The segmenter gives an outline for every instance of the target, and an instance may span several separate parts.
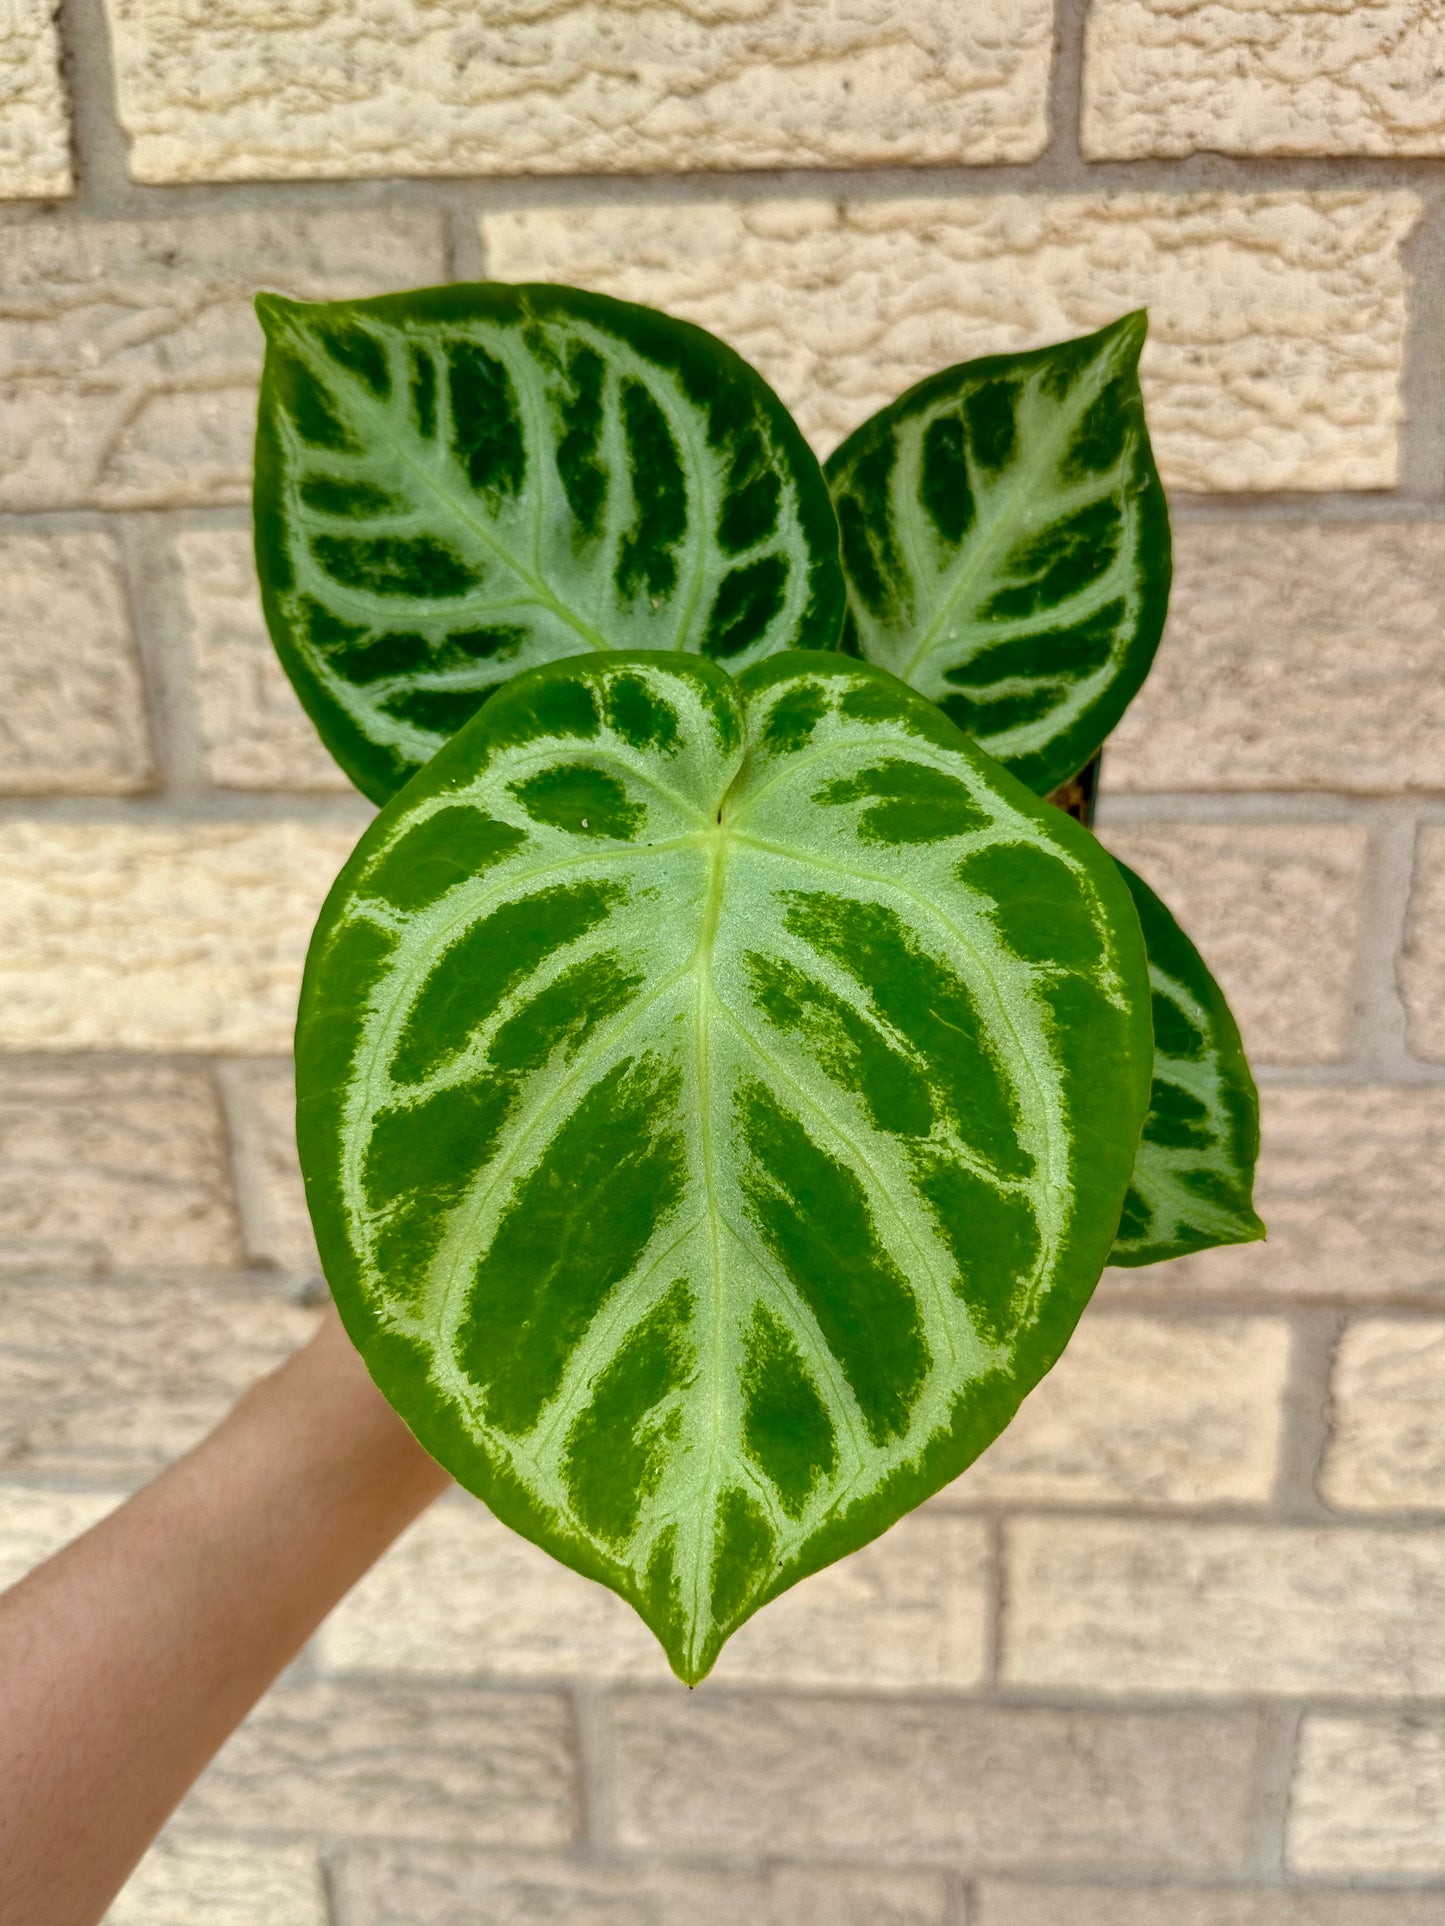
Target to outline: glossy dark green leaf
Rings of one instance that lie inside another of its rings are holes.
[[[256,303],[268,339],[255,460],[256,554],[266,616],[280,658],[331,752],[367,795],[384,801],[512,675],[550,659],[603,649],[693,650],[737,670],[782,649],[834,647],[844,611],[836,525],[819,466],[778,398],[736,354],[701,329],[635,305],[554,285],[461,285],[352,302],[308,305],[265,294]]]
[[[380,813],[330,894],[308,958],[297,1036],[300,1149],[321,1255],[346,1324],[379,1384],[431,1452],[510,1525],[632,1601],[688,1681],[705,1675],[726,1637],[770,1597],[874,1536],[973,1461],[1059,1354],[1109,1255],[1145,1112],[1151,1056],[1146,967],[1138,922],[1117,868],[1087,833],[1029,794],[895,679],[835,654],[781,654],[734,679],[705,658],[635,653],[560,661],[512,682]]]
[[[1258,1100],[1235,1020],[1200,954],[1163,903],[1136,874],[1120,863],[1119,868],[1133,898],[1148,952],[1155,1048],[1151,1096],[1134,1171],[1110,1265],[1143,1266],[1214,1246],[1262,1240],[1266,1229],[1253,1209],[1252,1194],[1259,1140]]]
[[[1118,720],[1150,667],[1165,618],[1171,569],[1167,508],[1151,452],[1136,369],[1147,323],[1139,312],[1089,336],[1041,350],[963,363],[925,380],[857,429],[826,464],[841,530],[850,615],[844,643],[939,703],[959,726],[1038,794],[1046,794],[1083,767]]]

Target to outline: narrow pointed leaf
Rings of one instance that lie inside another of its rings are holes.
[[[1164,904],[1137,875],[1120,862],[1119,869],[1135,902],[1148,953],[1155,1049],[1152,1091],[1135,1167],[1110,1265],[1139,1267],[1214,1246],[1262,1240],[1266,1229],[1253,1209],[1252,1192],[1260,1138],[1257,1095],[1234,1018],[1200,954]]]
[[[844,611],[836,525],[818,464],[779,399],[735,353],[703,330],[644,308],[564,287],[481,283],[333,304],[304,304],[265,294],[256,303],[268,339],[256,449],[256,552],[266,617],[281,660],[331,752],[368,796],[386,799],[511,675],[551,659],[604,649],[697,650],[736,670],[783,648],[833,648]]]
[[[1137,371],[1146,318],[1137,312],[1095,334],[1049,348],[960,364],[923,381],[861,426],[826,464],[841,529],[850,614],[844,644],[938,702],[959,726],[1038,794],[1046,794],[1080,770],[1104,740],[1145,678],[1162,632],[1172,568],[1167,508],[1150,447]]]
[[[875,1536],[974,1459],[1060,1352],[1109,1254],[1147,1101],[1151,1050],[1144,954],[1128,891],[1099,845],[984,758],[931,706],[888,677],[836,655],[784,654],[734,680],[706,659],[634,654],[557,663],[510,684],[378,817],[332,891],[308,959],[298,1031],[300,1150],[323,1261],[344,1318],[378,1382],[428,1448],[507,1523],[632,1601],[687,1681],[703,1677],[728,1634],[772,1595]]]

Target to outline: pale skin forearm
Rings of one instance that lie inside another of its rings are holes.
[[[144,1850],[210,1757],[333,1606],[448,1481],[376,1392],[332,1311],[314,1339],[277,1371],[255,1386],[214,1433],[119,1509],[0,1597],[0,1918],[10,1926],[95,1926]]]

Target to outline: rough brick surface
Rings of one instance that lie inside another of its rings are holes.
[[[651,1695],[621,1698],[612,1709],[619,1840],[627,1848],[663,1851],[924,1855],[965,1864],[1013,1865],[1021,1860],[1225,1874],[1238,1866],[1257,1728],[1245,1715],[1130,1715],[952,1704],[780,1700],[770,1705],[735,1696],[698,1694],[686,1699]]]
[[[0,1284],[0,1470],[119,1483],[135,1483],[185,1451],[218,1422],[240,1394],[309,1335],[316,1315],[248,1288],[213,1289],[153,1282],[107,1286],[12,1280]]]
[[[1322,1474],[1322,1492],[1332,1504],[1351,1509],[1445,1510],[1445,1324],[1437,1319],[1361,1319],[1346,1331],[1337,1353],[1331,1391],[1331,1436]]]
[[[1439,1926],[1439,1895],[1413,1895],[1402,1892],[1371,1895],[1353,1892],[1263,1890],[1252,1892],[1166,1890],[1132,1891],[1097,1887],[1033,1886],[986,1882],[978,1892],[969,1926],[1117,1926]]]
[[[669,1676],[661,1649],[636,1614],[614,1594],[570,1571],[469,1503],[434,1507],[343,1603],[320,1635],[323,1660],[334,1668],[523,1678],[575,1676],[657,1682]],[[978,1683],[985,1665],[986,1542],[981,1522],[931,1514],[905,1519],[882,1539],[794,1588],[751,1620],[727,1646],[714,1674],[717,1684],[886,1689],[960,1688]]]
[[[1445,1290],[1445,1191],[1437,1180],[1445,1155],[1445,1090],[1438,1086],[1322,1086],[1295,1088],[1267,1085],[1261,1090],[1262,1150],[1255,1201],[1269,1231],[1267,1242],[1219,1249],[1174,1261],[1167,1274],[1173,1284],[1206,1289],[1266,1289],[1306,1295],[1376,1298]],[[1109,1272],[1110,1287],[1126,1290],[1149,1283],[1150,1273]]]
[[[331,1926],[320,1867],[313,1849],[300,1845],[269,1845],[217,1840],[164,1839],[149,1852],[106,1917],[105,1926]]]
[[[0,887],[8,910],[0,934],[0,1047],[201,1050],[277,1053],[291,1043],[302,960],[326,890],[357,840],[352,832],[293,823],[201,824],[182,829],[137,823],[99,827],[15,820],[0,825]]]
[[[1006,1527],[1003,1676],[1013,1684],[1112,1693],[1315,1693],[1400,1697],[1445,1693],[1445,1652],[1437,1633],[1445,1602],[1445,1545],[1436,1533],[1059,1518],[1015,1520]]]
[[[291,1061],[232,1063],[221,1066],[220,1076],[230,1137],[236,1161],[237,1186],[247,1253],[252,1261],[303,1276],[316,1276],[320,1270],[297,1155],[295,1123],[295,1078]]]
[[[578,1828],[578,1797],[569,1712],[562,1698],[544,1694],[496,1694],[453,1683],[444,1688],[324,1685],[274,1690],[226,1745],[180,1809],[186,1825],[409,1838],[532,1848],[569,1843]]]
[[[17,1063],[0,1066],[0,1268],[81,1271],[108,1269],[146,1270],[234,1266],[242,1259],[215,1088],[204,1072],[150,1064],[96,1067],[80,1063]]]
[[[1339,1876],[1445,1874],[1445,1724],[1436,1716],[1421,1714],[1393,1719],[1307,1716],[1302,1727],[1288,1826],[1288,1861],[1300,1873]]]
[[[188,529],[177,538],[176,549],[187,616],[197,704],[207,775],[218,786],[240,790],[352,792],[352,785],[324,747],[282,669],[263,623],[250,532],[238,529]]]
[[[1053,17],[1045,0],[918,0],[902,30],[888,0],[864,0],[844,10],[819,0],[699,9],[671,0],[647,8],[601,9],[571,0],[558,9],[475,9],[458,0],[351,9],[290,7],[260,14],[240,4],[177,11],[162,0],[107,0],[115,40],[120,112],[132,140],[132,172],[145,181],[530,171],[552,173],[1031,159],[1044,147]]]
[[[61,76],[60,49],[51,0],[11,0],[0,17],[0,198],[61,197],[72,191],[68,113]]]
[[[979,1501],[1029,1503],[1259,1504],[1267,1501],[1273,1488],[1289,1355],[1289,1333],[1282,1321],[1262,1318],[1161,1318],[1110,1314],[1100,1310],[1086,1314],[1060,1361],[1026,1401],[1018,1416],[976,1464],[934,1501],[941,1504]]]
[[[1411,1046],[1419,1054],[1435,1062],[1445,1062],[1445,825],[1430,825],[1421,830],[1418,843],[1415,884],[1405,945],[1401,959],[1400,977],[1407,1008]]]
[[[674,1871],[644,1864],[624,1869],[595,1866],[578,1868],[439,1849],[351,1849],[342,1854],[333,1877],[347,1926],[479,1926],[553,1926],[670,1926],[674,1921],[693,1926],[943,1926],[951,1917],[942,1876],[928,1873],[854,1871],[826,1867],[782,1868],[763,1873]]]
[[[1094,327],[1147,303],[1152,333],[1145,360],[1151,427],[1167,479],[1180,488],[1235,490],[1390,487],[1395,477],[1406,294],[1400,250],[1419,213],[1412,195],[1325,194],[887,199],[847,201],[817,198],[578,206],[494,212],[481,223],[489,271],[500,278],[565,280],[660,306],[715,330],[757,364],[824,449],[915,380],[964,357],[1036,345]]]
[[[1173,588],[1168,626],[1149,678],[1108,743],[1106,784],[1108,791],[1274,790],[1438,792],[1445,788],[1445,679],[1439,672],[1440,635],[1445,631],[1445,523],[1312,524],[1302,521],[1183,522],[1175,527]]]
[[[1193,939],[1230,1000],[1250,1056],[1260,1063],[1295,1064],[1340,1058],[1349,1053],[1352,978],[1362,915],[1367,832],[1353,825],[1173,824],[1147,828],[1106,824],[1100,829],[1104,842],[1160,893]]]
[[[120,1493],[72,1493],[0,1485],[0,1592],[16,1582],[38,1564],[99,1521],[119,1503]]]
[[[335,212],[221,211],[182,220],[9,227],[5,236],[6,306],[0,317],[0,510],[74,506],[130,507],[245,500],[249,494],[261,334],[250,305],[258,287],[313,299],[375,292],[441,278],[444,266],[440,218],[422,209],[350,209]]]
[[[0,790],[7,794],[128,793],[149,787],[154,774],[142,683],[117,547],[107,534],[80,532],[54,535],[8,534],[0,538],[0,569],[6,588],[0,603]]]
[[[1445,20],[1432,0],[1371,0],[1365,5],[1339,4],[1339,0],[1276,0],[1268,8],[1249,0],[1096,0],[1089,10],[1084,71],[1083,148],[1090,158],[1177,156],[1199,151],[1268,155],[1424,155],[1445,153],[1445,110],[1438,79],[1445,66]]]

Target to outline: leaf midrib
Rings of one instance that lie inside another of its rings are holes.
[[[1007,529],[1014,538],[1033,500],[1036,485],[1045,466],[1055,464],[1060,449],[1099,387],[1098,369],[1112,359],[1113,345],[1090,366],[1088,384],[1079,384],[1087,399],[1071,412],[1063,407],[1055,414],[1049,429],[1036,435],[1032,455],[1019,467],[1009,471],[1016,483],[1003,508],[981,532],[953,582],[947,586],[906,667],[900,671],[901,679],[911,685],[919,664],[931,653],[937,632],[960,601],[984,563],[997,549],[1000,532]]]
[[[348,391],[352,404],[365,418],[375,434],[457,522],[464,526],[500,561],[531,589],[538,605],[547,608],[599,652],[611,652],[611,646],[593,627],[561,601],[538,575],[500,543],[486,522],[476,519],[451,489],[444,487],[428,466],[415,458],[393,425],[393,411],[375,402],[361,385],[337,373],[328,359],[324,370],[309,340],[291,329],[292,345],[299,344],[314,373],[325,383],[340,378]]]

